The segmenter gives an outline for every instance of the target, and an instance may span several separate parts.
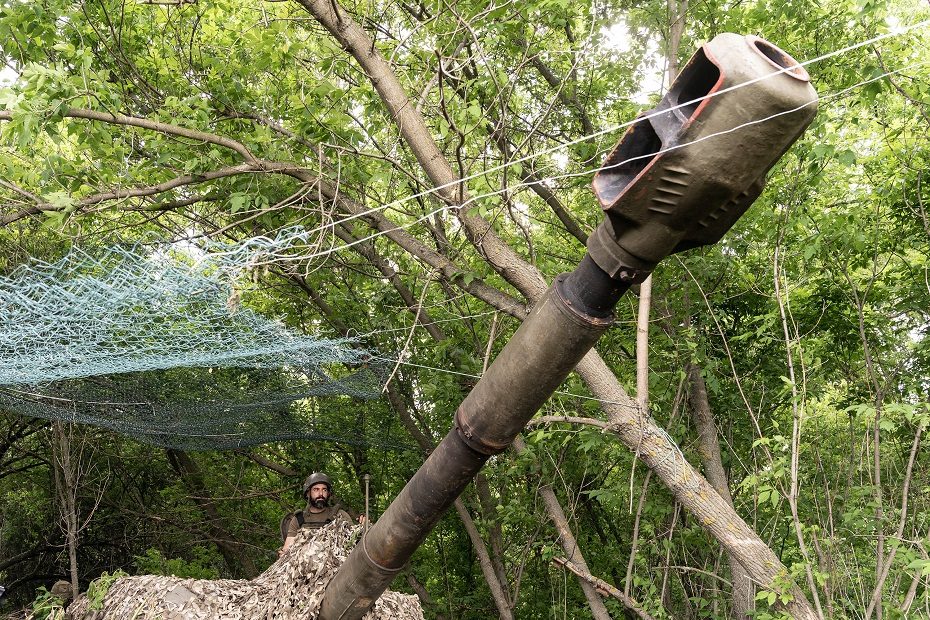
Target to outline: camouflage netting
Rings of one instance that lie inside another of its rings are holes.
[[[296,368],[315,369],[330,364],[358,364],[372,357],[349,339],[326,339],[301,334],[242,305],[243,289],[248,292],[248,275],[273,263],[289,261],[283,253],[303,240],[300,229],[291,229],[272,239],[258,237],[236,244],[159,243],[126,247],[119,245],[92,251],[75,248],[55,263],[36,261],[16,268],[9,277],[0,276],[0,386],[34,385],[85,377],[184,367]]]
[[[363,417],[321,419],[321,412],[339,408],[319,398],[376,398],[387,375],[386,365],[352,339],[330,339],[302,334],[250,308],[269,304],[250,276],[274,266],[283,269],[302,260],[312,233],[293,227],[273,238],[257,237],[230,245],[209,241],[160,242],[91,249],[74,248],[57,262],[33,261],[0,278],[0,411],[103,427],[155,445],[190,450],[237,448],[286,439],[334,440],[391,449],[412,447],[390,442],[391,425],[369,425]]]
[[[365,414],[366,408],[350,401],[338,409],[340,395],[366,392],[378,393],[384,380],[383,368],[375,366],[360,369],[341,378],[315,377],[294,372],[230,369],[184,369],[74,380],[25,389],[0,387],[0,410],[31,417],[85,424],[114,431],[152,445],[189,451],[236,449],[274,441],[299,440],[327,441],[366,446],[387,451],[414,450],[395,420],[374,419]],[[346,415],[346,409],[354,410],[354,414]]]
[[[339,519],[317,531],[302,531],[286,554],[254,580],[201,580],[149,575],[116,579],[104,596],[101,609],[93,610],[87,596],[82,595],[69,607],[63,617],[67,620],[243,620],[314,620],[317,616],[324,589],[346,559],[361,529]],[[423,612],[416,596],[387,591],[382,595],[371,612],[365,616],[365,620],[423,620]]]

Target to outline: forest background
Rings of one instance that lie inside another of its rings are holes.
[[[621,300],[616,324],[532,423],[515,449],[494,458],[427,540],[393,588],[418,593],[429,618],[570,618],[632,615],[671,618],[769,617],[786,613],[835,618],[930,617],[930,474],[927,451],[930,288],[926,191],[930,124],[930,6],[911,0],[633,2],[610,0],[274,2],[5,0],[0,9],[0,275],[35,257],[54,261],[70,248],[199,235],[233,241],[301,225],[318,233],[294,260],[250,272],[241,302],[308,335],[356,335],[363,346],[399,361],[381,398],[328,397],[298,403],[337,440],[280,442],[228,451],[162,449],[107,431],[0,412],[0,582],[7,588],[2,613],[29,606],[38,588],[63,578],[80,585],[113,570],[210,578],[254,576],[275,559],[280,515],[300,505],[299,483],[310,470],[326,470],[349,505],[363,506],[363,476],[371,473],[373,516],[387,505],[450,424],[456,407],[550,280],[576,265],[601,214],[589,187],[592,175],[629,120],[660,97],[665,83],[702,42],[723,31],[761,35],[804,62],[822,99],[815,123],[774,169],[764,194],[719,245],[669,258],[642,290]],[[741,553],[737,514],[776,561],[759,568]],[[614,586],[603,602],[559,561],[568,555],[574,568]],[[388,444],[358,440],[376,433]]]

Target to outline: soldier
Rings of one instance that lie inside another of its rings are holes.
[[[352,523],[352,517],[337,504],[331,506],[332,490],[332,484],[330,479],[325,473],[317,472],[310,475],[303,484],[303,494],[307,501],[307,505],[304,509],[285,515],[281,522],[281,532],[284,543],[278,552],[279,557],[291,547],[297,535],[301,528],[316,530],[338,518]],[[363,524],[366,519],[365,515],[359,515],[358,522]]]

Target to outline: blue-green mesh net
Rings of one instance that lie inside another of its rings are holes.
[[[315,369],[331,363],[352,364],[366,360],[370,355],[347,339],[325,339],[302,335],[239,304],[237,287],[248,271],[267,263],[300,239],[301,231],[288,230],[274,239],[256,238],[234,245],[153,244],[128,247],[115,246],[96,253],[75,248],[55,263],[36,261],[17,268],[9,277],[0,277],[0,385],[32,385],[82,377],[180,367],[225,366],[263,368],[290,366]]]
[[[411,445],[402,439],[403,433],[382,419],[369,418],[365,404],[340,394],[377,391],[384,379],[378,369],[363,369],[336,380],[315,383],[297,375],[284,381],[278,372],[235,369],[175,369],[171,370],[73,380],[32,388],[0,388],[0,410],[39,418],[86,424],[111,430],[150,444],[185,450],[219,450],[243,448],[264,443],[299,439],[354,444],[389,451],[412,449]]]
[[[287,229],[274,238],[257,237],[237,244],[201,243],[148,243],[91,250],[75,248],[56,262],[33,261],[0,278],[0,408],[19,414],[91,424],[108,428],[154,444],[183,449],[224,449],[287,439],[324,439],[378,445],[391,428],[365,429],[356,415],[344,421],[329,413],[322,424],[319,401],[310,397],[372,398],[378,395],[384,378],[383,367],[356,341],[305,336],[244,306],[241,298],[260,293],[248,290],[249,274],[271,263],[287,262],[309,234],[301,229]],[[346,411],[334,405],[323,409]]]

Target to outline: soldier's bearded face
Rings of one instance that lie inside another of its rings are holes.
[[[326,506],[329,496],[329,487],[325,484],[319,483],[312,486],[308,493],[309,497],[309,501],[312,506],[316,508],[323,508]]]

